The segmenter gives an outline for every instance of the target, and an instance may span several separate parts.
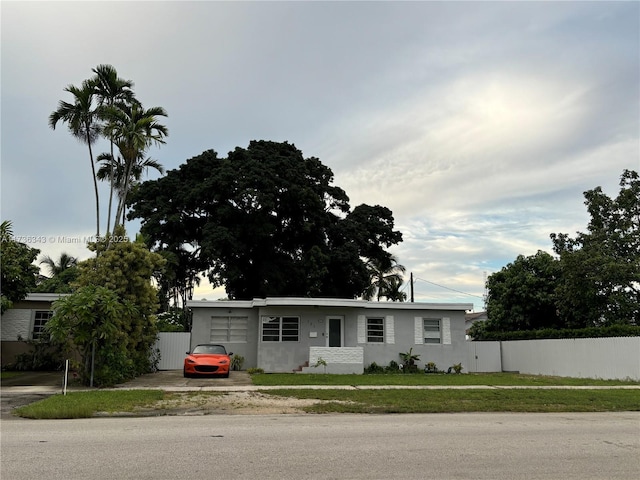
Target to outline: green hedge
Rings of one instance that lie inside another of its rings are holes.
[[[605,327],[592,327],[581,329],[546,329],[525,331],[499,332],[484,331],[476,338],[473,339],[476,341],[500,341],[519,340],[542,339],[559,339],[613,337],[621,337],[640,336],[640,326],[626,325],[614,325]]]

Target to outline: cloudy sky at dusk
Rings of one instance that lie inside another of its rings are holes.
[[[417,301],[473,303],[476,311],[483,308],[484,276],[499,270],[518,256],[551,250],[550,233],[585,230],[588,220],[582,192],[600,185],[611,196],[617,195],[619,178],[624,169],[640,170],[640,2],[150,2],[1,2],[1,217],[13,222],[14,235],[49,239],[29,244],[54,258],[64,251],[84,259],[91,255],[83,244],[58,241],[60,237],[83,238],[95,233],[93,189],[86,146],[71,137],[63,124],[53,132],[47,118],[61,99],[71,100],[63,90],[69,84],[79,85],[99,63],[113,64],[121,77],[135,81],[135,93],[145,107],[162,106],[167,110],[168,144],[149,153],[169,170],[210,148],[222,155],[253,140],[290,141],[307,157],[316,156],[335,173],[335,184],[347,191],[352,208],[362,203],[389,206],[405,241],[391,250],[414,276]],[[193,298],[218,299],[225,295],[203,283]],[[130,222],[129,235],[136,233],[140,223]],[[95,151],[108,151],[108,145],[102,141]]]

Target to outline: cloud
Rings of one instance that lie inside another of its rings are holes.
[[[484,273],[491,274],[520,254],[531,255],[539,249],[550,250],[549,233],[583,231],[588,221],[581,194],[599,185],[614,197],[623,168],[640,169],[640,19],[640,5],[634,2],[5,2],[2,6],[2,191],[2,219],[13,219],[16,234],[86,237],[94,232],[93,196],[86,148],[68,135],[64,127],[51,131],[46,122],[69,84],[79,84],[98,63],[113,63],[122,77],[135,81],[137,95],[145,106],[161,105],[168,111],[169,143],[150,153],[169,170],[210,148],[223,154],[254,139],[293,142],[307,156],[317,157],[335,172],[335,184],[346,190],[353,206],[363,203],[389,206],[406,240],[392,249],[415,278],[419,299],[470,301],[480,308]],[[86,259],[84,245],[56,243],[38,247],[53,257],[64,250]],[[195,297],[220,298],[203,283]],[[140,225],[132,222],[129,229],[132,236]],[[100,143],[95,151],[106,151],[108,145]]]

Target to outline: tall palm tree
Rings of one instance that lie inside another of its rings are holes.
[[[96,74],[92,79],[94,85],[94,89],[100,108],[99,112],[102,114],[104,107],[111,107],[117,102],[131,103],[136,102],[136,100],[132,89],[134,85],[132,81],[119,78],[116,70],[113,66],[106,64],[102,64],[91,70]],[[107,215],[106,233],[110,233],[111,219],[113,196],[117,183],[114,183],[115,172],[113,163],[109,163],[109,173],[108,177],[110,185],[109,201]],[[110,154],[111,158],[115,158],[114,153],[114,142],[110,138]],[[100,161],[100,155],[97,160]],[[98,178],[103,180],[106,178]]]
[[[40,263],[40,264],[44,264],[48,267],[50,275],[53,277],[58,275],[68,269],[72,267],[77,266],[77,258],[73,257],[68,254],[63,252],[60,256],[57,262],[49,256],[45,255]]]
[[[12,221],[6,220],[1,222],[0,227],[0,243],[3,243],[11,241],[13,234]]]
[[[96,209],[96,235],[100,237],[100,218],[99,197],[97,181],[94,163],[92,148],[101,131],[101,127],[98,121],[98,116],[94,104],[94,99],[95,95],[94,86],[91,81],[85,80],[80,88],[71,84],[63,90],[73,95],[73,103],[69,103],[61,100],[56,111],[50,114],[49,119],[49,125],[54,131],[59,121],[67,123],[70,133],[79,140],[88,146],[91,169],[94,186]]]
[[[402,302],[406,301],[407,297],[407,293],[400,290],[404,281],[400,278],[391,278],[384,291],[382,296],[386,297],[387,300],[395,302],[396,301]]]
[[[388,296],[386,292],[392,291],[395,284],[397,289],[402,282],[402,275],[406,270],[404,266],[397,263],[397,257],[390,255],[384,259],[369,259],[366,265],[371,281],[369,286],[362,295],[365,300],[370,300],[375,297],[379,302],[382,296]]]
[[[125,212],[127,197],[132,179],[138,165],[143,164],[148,148],[153,145],[165,144],[164,137],[168,135],[167,127],[159,123],[157,117],[168,115],[162,107],[153,107],[146,109],[138,102],[130,104],[118,102],[112,106],[104,109],[103,114],[107,121],[105,128],[105,135],[113,141],[120,153],[122,160],[124,173],[122,179],[122,183],[119,187],[121,193],[114,223],[114,228],[118,225]]]
[[[96,174],[98,179],[102,181],[110,181],[119,199],[124,195],[122,189],[124,186],[125,166],[120,156],[115,159],[108,153],[103,153],[98,156],[96,161],[100,166]],[[143,160],[136,162],[133,166],[131,173],[131,178],[129,184],[129,191],[131,191],[132,187],[140,181],[144,172],[151,168],[163,175],[164,169],[162,165],[154,159],[147,158]]]

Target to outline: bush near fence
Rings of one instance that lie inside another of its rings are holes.
[[[547,339],[599,338],[606,337],[631,337],[640,336],[640,326],[622,324],[604,327],[592,327],[581,329],[547,329],[523,331],[499,332],[484,331],[473,340],[480,341],[499,341],[522,340]]]

